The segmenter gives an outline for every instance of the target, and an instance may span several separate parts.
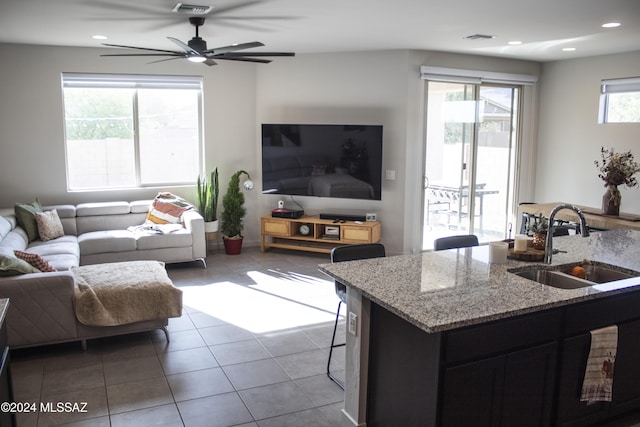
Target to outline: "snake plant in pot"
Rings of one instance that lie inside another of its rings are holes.
[[[204,219],[205,223],[205,233],[214,233],[218,231],[219,223],[217,216],[217,211],[219,195],[218,168],[216,168],[211,172],[209,181],[207,181],[206,177],[202,178],[199,175],[197,182],[198,210]]]
[[[226,194],[224,196],[222,202],[223,210],[221,216],[221,230],[226,253],[230,255],[240,254],[243,236],[241,235],[244,226],[243,219],[246,213],[246,209],[244,205],[245,199],[240,187],[240,175],[245,174],[248,178],[244,183],[244,189],[249,190],[253,189],[253,184],[250,180],[250,176],[245,170],[238,170],[231,178],[228,185]]]

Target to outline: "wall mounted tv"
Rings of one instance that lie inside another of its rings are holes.
[[[356,199],[381,200],[382,164],[382,125],[296,124],[262,124],[262,177],[263,193],[268,194],[297,195]]]

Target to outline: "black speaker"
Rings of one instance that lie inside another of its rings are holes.
[[[364,222],[366,219],[365,215],[348,214],[334,213],[320,213],[319,216],[320,219],[335,220],[356,221],[360,221]]]

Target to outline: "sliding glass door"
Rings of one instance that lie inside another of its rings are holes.
[[[424,172],[424,188],[422,250],[433,249],[433,239],[454,234],[476,234],[481,242],[503,239],[508,236],[512,220],[513,190],[520,88],[516,86],[437,82],[427,81],[426,134]]]

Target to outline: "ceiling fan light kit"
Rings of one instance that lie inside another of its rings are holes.
[[[169,57],[151,62],[153,63],[167,61],[177,59],[187,59],[192,62],[197,62],[212,66],[217,64],[214,60],[230,60],[260,63],[270,63],[271,59],[264,59],[260,57],[281,56],[295,56],[294,52],[237,52],[247,49],[264,46],[264,44],[258,41],[234,44],[226,46],[208,49],[206,41],[199,36],[199,27],[204,24],[206,18],[199,16],[190,16],[189,23],[195,27],[195,35],[192,39],[185,43],[178,39],[171,37],[166,37],[171,41],[182,49],[177,51],[121,45],[103,43],[104,46],[141,50],[148,52],[146,53],[116,54],[105,54],[99,55],[104,57],[109,56],[152,56]],[[198,8],[202,6],[190,6]]]
[[[205,5],[194,5],[181,3],[177,3],[173,8],[173,12],[177,12],[190,14],[197,15],[205,15],[209,13],[213,8],[213,6]]]

